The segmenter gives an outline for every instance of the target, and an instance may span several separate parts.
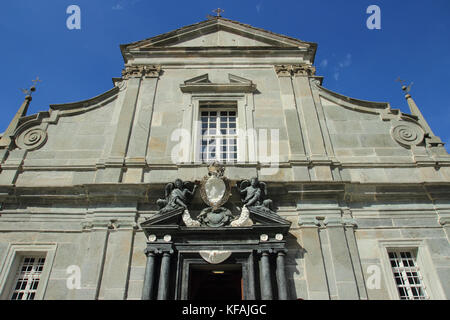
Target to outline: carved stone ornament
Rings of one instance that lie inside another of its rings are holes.
[[[251,209],[262,211],[266,213],[275,213],[272,209],[272,200],[267,198],[267,188],[265,182],[260,182],[257,177],[254,177],[249,180],[245,180],[238,184],[238,190],[239,190],[244,207],[247,207],[250,211]]]
[[[231,222],[231,226],[234,227],[240,227],[251,226],[253,225],[253,221],[250,218],[250,213],[247,207],[245,205],[242,209],[240,216],[235,220]]]
[[[291,66],[289,65],[276,65],[275,67],[275,71],[279,77],[290,77],[291,75]]]
[[[158,65],[134,65],[130,66],[126,66],[126,67],[122,72],[122,78],[124,79],[145,77],[148,78],[152,78],[159,77],[159,76],[161,72],[161,67]]]
[[[292,72],[294,76],[311,76],[315,75],[316,69],[314,66],[306,64],[303,64],[299,65],[293,65],[292,68]]]
[[[419,144],[423,141],[424,137],[424,132],[418,125],[408,122],[398,122],[393,126],[391,130],[391,134],[394,140],[395,140],[400,144],[406,146],[414,146]]]
[[[202,258],[209,263],[214,264],[218,264],[223,262],[229,258],[231,256],[232,252],[228,250],[201,250],[203,251],[199,251],[199,253]]]
[[[200,194],[204,202],[209,206],[216,210],[222,206],[223,204],[227,202],[231,194],[231,188],[229,180],[224,176],[224,172],[225,168],[216,161],[208,166],[208,175],[203,178],[200,185]]]
[[[47,139],[47,133],[39,127],[32,127],[27,129],[26,129],[19,133],[15,138],[15,142],[18,148],[25,150],[35,150],[41,147],[46,143]]]
[[[165,190],[165,199],[158,199],[156,202],[160,209],[159,212],[161,214],[170,212],[181,208],[186,210],[196,190],[197,186],[198,185],[194,185],[191,192],[191,182],[184,182],[180,179],[176,179],[174,183],[170,183],[166,185]]]
[[[315,67],[309,64],[296,64],[294,65],[275,65],[275,70],[277,74],[279,77],[300,76],[311,76],[315,75],[316,71]]]
[[[192,218],[188,210],[186,209],[185,209],[182,215],[182,219],[186,226],[189,227],[200,227],[201,225],[199,221],[192,219]]]
[[[216,209],[212,207],[208,207],[203,209],[197,218],[202,226],[215,227],[221,227],[229,225],[234,219],[233,215],[229,209],[222,207]]]

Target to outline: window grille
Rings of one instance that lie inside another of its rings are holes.
[[[15,285],[12,293],[11,300],[34,300],[40,280],[43,268],[45,261],[45,257],[38,257],[24,256],[21,261],[14,283]]]
[[[201,160],[205,163],[209,163],[214,161],[225,162],[234,162],[238,160],[237,142],[237,133],[236,129],[237,125],[237,115],[236,108],[200,108],[201,134]]]
[[[400,299],[407,300],[428,299],[428,297],[421,273],[417,265],[416,256],[416,252],[412,250],[397,249],[388,251],[389,258]]]

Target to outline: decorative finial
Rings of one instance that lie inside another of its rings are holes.
[[[401,79],[400,78],[399,76],[398,79],[396,81],[402,84],[402,90],[407,94],[409,94],[411,87],[414,83],[413,82],[408,86],[405,85],[406,81]]]
[[[19,122],[20,118],[26,116],[29,105],[32,99],[31,95],[36,89],[36,84],[41,81],[38,77],[34,80],[32,80],[33,84],[29,89],[20,89],[26,95],[24,100],[22,104],[12,120],[6,130],[0,138],[0,149],[10,148],[14,143],[14,134],[19,126]]]
[[[38,82],[43,82],[37,76],[35,80],[32,80],[33,84],[29,89],[23,89],[22,87],[21,91],[28,97],[32,98],[31,97],[32,92],[36,91],[36,86]]]
[[[216,14],[217,17],[221,17],[221,13],[225,12],[223,9],[219,8],[216,9],[211,12],[217,13]]]

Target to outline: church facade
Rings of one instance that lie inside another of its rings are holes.
[[[72,103],[50,105],[48,111],[25,115],[32,96],[28,96],[0,140],[0,299],[225,299],[450,299],[450,157],[440,139],[433,133],[405,86],[410,115],[383,103],[354,99],[326,89],[313,67],[317,45],[215,16],[205,21],[120,47],[125,63],[121,78],[113,78],[113,89],[91,99]]]

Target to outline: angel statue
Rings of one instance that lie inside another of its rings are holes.
[[[242,181],[238,187],[241,197],[243,204],[248,208],[253,207],[251,208],[260,209],[266,212],[273,213],[272,208],[272,200],[268,199],[265,199],[267,195],[266,188],[266,183],[259,181],[257,177],[254,177],[249,180]]]
[[[176,179],[173,183],[168,183],[165,188],[165,199],[158,199],[156,202],[160,209],[160,214],[175,210],[180,208],[187,209],[187,206],[192,198],[197,188],[195,184],[191,192],[189,189],[192,184],[191,182],[184,182],[180,179]]]

